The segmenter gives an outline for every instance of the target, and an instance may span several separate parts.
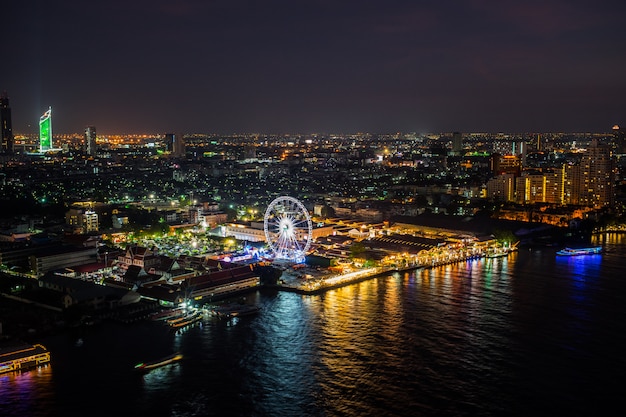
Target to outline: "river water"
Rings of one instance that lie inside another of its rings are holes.
[[[176,334],[160,324],[149,322],[131,324],[107,323],[53,336],[41,341],[52,353],[52,364],[37,370],[0,376],[0,416],[343,416],[570,416],[615,415],[626,415],[624,400],[626,317],[626,235],[604,235],[594,241],[606,249],[601,256],[555,257],[556,248],[522,249],[506,258],[484,259],[380,277],[313,296],[282,292],[259,292],[246,297],[263,309],[258,315],[228,320],[210,319]],[[132,368],[138,362],[160,358],[178,350],[185,355],[182,361],[138,376]]]

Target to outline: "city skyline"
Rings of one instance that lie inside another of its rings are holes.
[[[55,5],[27,1],[9,5],[4,50],[11,63],[0,68],[0,90],[6,90],[11,100],[14,133],[36,134],[38,117],[51,106],[55,109],[55,133],[81,132],[89,125],[109,134],[141,132],[281,133],[502,132],[608,132],[614,124],[622,124],[626,110],[626,59],[620,52],[626,48],[626,30],[622,24],[626,9],[622,2],[608,0],[599,2],[500,2],[494,4],[478,1],[458,2],[452,7],[424,2],[310,2],[303,4],[275,1],[261,5],[229,2],[111,2],[96,4],[68,1]]]

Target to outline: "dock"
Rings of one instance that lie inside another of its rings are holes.
[[[42,344],[36,344],[32,345],[19,341],[6,342],[0,343],[0,374],[8,372],[27,370],[50,362],[50,353]]]

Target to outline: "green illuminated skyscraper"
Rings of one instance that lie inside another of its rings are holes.
[[[39,126],[40,128],[40,151],[45,152],[52,149],[52,138],[51,115],[51,106],[40,118]]]

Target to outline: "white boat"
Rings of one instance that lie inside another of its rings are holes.
[[[150,316],[150,319],[155,321],[172,319],[183,316],[185,313],[185,308],[173,308],[169,309],[155,313]]]
[[[258,306],[251,304],[227,304],[222,306],[214,308],[213,313],[217,316],[221,318],[227,318],[238,317],[256,314],[261,310]]]
[[[567,247],[556,252],[557,256],[576,256],[587,255],[600,254],[602,251],[602,247],[596,246],[597,247],[577,248],[571,248]]]
[[[166,357],[156,361],[150,362],[140,363],[135,366],[135,370],[139,372],[148,372],[153,369],[161,367],[178,361],[182,359],[183,355],[179,353],[174,354]]]
[[[184,327],[197,322],[201,320],[202,318],[202,312],[198,311],[194,311],[196,312],[190,313],[180,320],[178,320],[172,323],[169,323],[171,327],[175,328],[179,328]]]
[[[488,258],[493,258],[504,257],[508,256],[509,252],[508,250],[503,250],[499,251],[492,251],[488,252],[485,256]]]

